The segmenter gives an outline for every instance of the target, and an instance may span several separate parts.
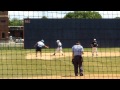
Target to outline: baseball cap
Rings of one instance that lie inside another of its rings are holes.
[[[60,42],[60,40],[55,41],[58,42]]]
[[[95,38],[94,40],[96,40]]]
[[[77,41],[76,44],[80,44],[80,41]]]
[[[41,41],[42,42],[44,42],[43,38]]]

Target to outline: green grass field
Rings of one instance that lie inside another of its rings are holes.
[[[35,59],[29,60],[24,57],[28,54],[26,53],[35,53],[35,50],[33,49],[24,49],[21,47],[11,47],[13,48],[7,47],[1,47],[0,50],[0,78],[20,77],[24,77],[41,76],[53,76],[51,75],[58,76],[65,76],[74,75],[73,65],[72,65],[71,61],[71,57],[67,57],[51,60],[45,60]],[[89,57],[84,57],[83,68],[84,66],[84,74],[120,74],[120,56],[115,56],[117,57],[93,57],[95,58]],[[98,51],[103,52],[119,52],[120,50],[120,48],[98,48]],[[43,49],[43,52],[47,53],[49,52],[53,53],[54,51],[54,49]],[[91,52],[91,48],[84,48],[84,51],[87,52]],[[67,48],[62,50],[64,50],[64,52],[71,52],[71,49]]]

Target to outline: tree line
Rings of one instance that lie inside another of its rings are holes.
[[[73,11],[75,12],[70,12],[66,14],[63,18],[64,19],[102,19],[102,17],[100,13],[99,12],[91,11]],[[12,18],[14,19],[9,20],[9,26],[23,26],[23,20],[21,20],[17,18]],[[49,19],[45,16],[44,16],[40,19]],[[120,19],[120,17],[116,17],[115,19]]]

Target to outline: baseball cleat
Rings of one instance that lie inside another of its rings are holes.
[[[83,76],[83,73],[80,73],[80,76]]]
[[[53,55],[55,55],[54,53]]]

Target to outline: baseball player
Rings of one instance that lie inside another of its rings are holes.
[[[55,41],[57,42],[58,48],[57,46],[56,50],[53,55],[54,55],[58,52],[60,52],[63,56],[62,46],[62,42],[61,44],[60,40]]]
[[[44,44],[44,40],[40,40],[42,41],[39,41],[33,46],[36,47],[36,56],[37,58],[37,53],[39,50],[41,58],[42,56],[42,47],[49,48],[49,47]]]
[[[92,55],[93,57],[95,52],[97,57],[98,55],[98,51],[97,50],[98,44],[96,39],[93,39],[93,42],[91,43],[92,51]]]

